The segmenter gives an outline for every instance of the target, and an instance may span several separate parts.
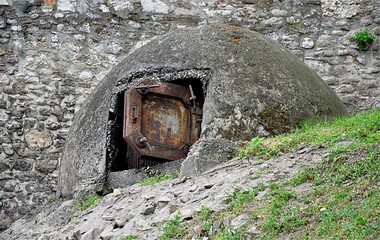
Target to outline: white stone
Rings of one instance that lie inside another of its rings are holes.
[[[5,74],[4,73],[0,79],[0,82],[5,85],[9,85],[10,83],[10,79],[8,75]]]
[[[5,112],[7,111],[3,109],[0,109],[0,121],[3,121],[4,122],[8,120],[9,119],[9,115]]]
[[[11,26],[11,30],[14,31],[21,31],[22,29],[22,27],[18,25],[13,25],[15,26]]]
[[[63,12],[67,11],[71,12],[75,11],[74,5],[72,4],[70,0],[58,0],[57,5],[57,11],[63,11]]]
[[[115,11],[127,10],[130,11],[134,10],[133,4],[131,2],[127,1],[122,1],[114,0],[110,2],[112,4]]]
[[[135,21],[132,21],[132,20],[128,22],[128,26],[129,25],[133,28],[137,29],[141,28],[141,24]]]
[[[143,11],[147,12],[162,13],[166,14],[169,13],[169,7],[165,4],[162,2],[158,0],[141,0],[141,3]]]
[[[62,24],[58,24],[57,27],[58,32],[59,31],[62,31],[64,28],[64,24],[60,23]]]
[[[116,197],[120,197],[122,194],[120,189],[114,189],[113,192],[113,196]]]
[[[241,215],[235,218],[231,221],[231,226],[235,228],[239,228],[245,225],[248,225],[251,221],[251,219],[249,215],[245,214],[244,214],[242,215]]]
[[[9,6],[10,5],[7,0],[0,0],[0,6]]]
[[[58,41],[59,43],[59,39],[58,35],[55,34],[51,36],[51,42],[57,43]]]
[[[89,23],[85,23],[87,24],[82,25],[79,30],[82,32],[86,33],[90,33],[91,32],[91,28]]]
[[[109,12],[109,8],[105,5],[104,6],[103,4],[99,7],[102,12],[107,13]]]
[[[84,80],[88,80],[92,79],[93,75],[92,72],[88,71],[84,71],[80,73],[79,78],[79,79]]]
[[[115,55],[120,53],[123,49],[122,46],[119,45],[119,44],[112,42],[110,43],[106,46],[106,48],[107,52]]]
[[[309,38],[304,38],[302,43],[301,46],[303,48],[308,49],[312,49],[314,47],[314,43],[313,39]]]
[[[85,36],[81,34],[75,34],[74,37],[76,40],[83,41],[85,40]]]
[[[6,143],[2,144],[2,148],[5,154],[10,155],[12,155],[14,152],[12,148],[12,145],[10,144],[4,144]]]
[[[271,14],[276,17],[283,17],[287,15],[287,11],[279,9],[273,9],[272,11],[271,9]]]
[[[56,13],[54,14],[55,18],[63,18],[64,16],[64,14],[62,13]]]

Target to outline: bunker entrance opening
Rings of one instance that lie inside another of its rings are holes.
[[[119,92],[115,100],[115,110],[110,114],[109,125],[107,154],[108,170],[112,172],[130,169],[138,169],[176,160],[184,159],[187,155],[191,146],[196,142],[200,135],[204,100],[204,94],[201,81],[197,79],[191,79],[179,80],[168,82],[150,79],[147,79],[130,86],[127,90]]]

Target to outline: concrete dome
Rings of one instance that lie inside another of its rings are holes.
[[[256,136],[266,136],[290,131],[304,120],[347,115],[347,110],[335,94],[319,76],[283,46],[258,33],[233,26],[219,25],[211,25],[195,29],[174,31],[145,45],[131,54],[108,74],[94,91],[77,116],[69,133],[60,166],[59,185],[59,193],[64,196],[69,196],[82,186],[96,183],[103,184],[108,167],[107,156],[112,149],[106,147],[111,145],[108,139],[110,121],[117,105],[117,97],[136,81],[147,78],[178,83],[196,81],[204,93],[203,115],[200,139],[232,142],[242,140],[248,140]],[[202,161],[195,164],[186,165],[198,168],[193,172],[201,172]]]

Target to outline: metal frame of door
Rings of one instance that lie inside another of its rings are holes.
[[[133,157],[132,162],[129,164],[131,168],[139,168],[150,164],[139,162],[145,158],[149,158],[160,159],[164,161],[170,161],[185,158],[191,145],[199,138],[200,132],[200,124],[202,116],[200,106],[194,93],[191,85],[186,86],[155,80],[145,80],[140,82],[126,91],[124,97],[124,111],[123,138],[131,148]]]

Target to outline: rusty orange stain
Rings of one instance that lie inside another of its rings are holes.
[[[54,0],[44,0],[44,5],[51,7],[54,7],[56,3],[56,1]]]

